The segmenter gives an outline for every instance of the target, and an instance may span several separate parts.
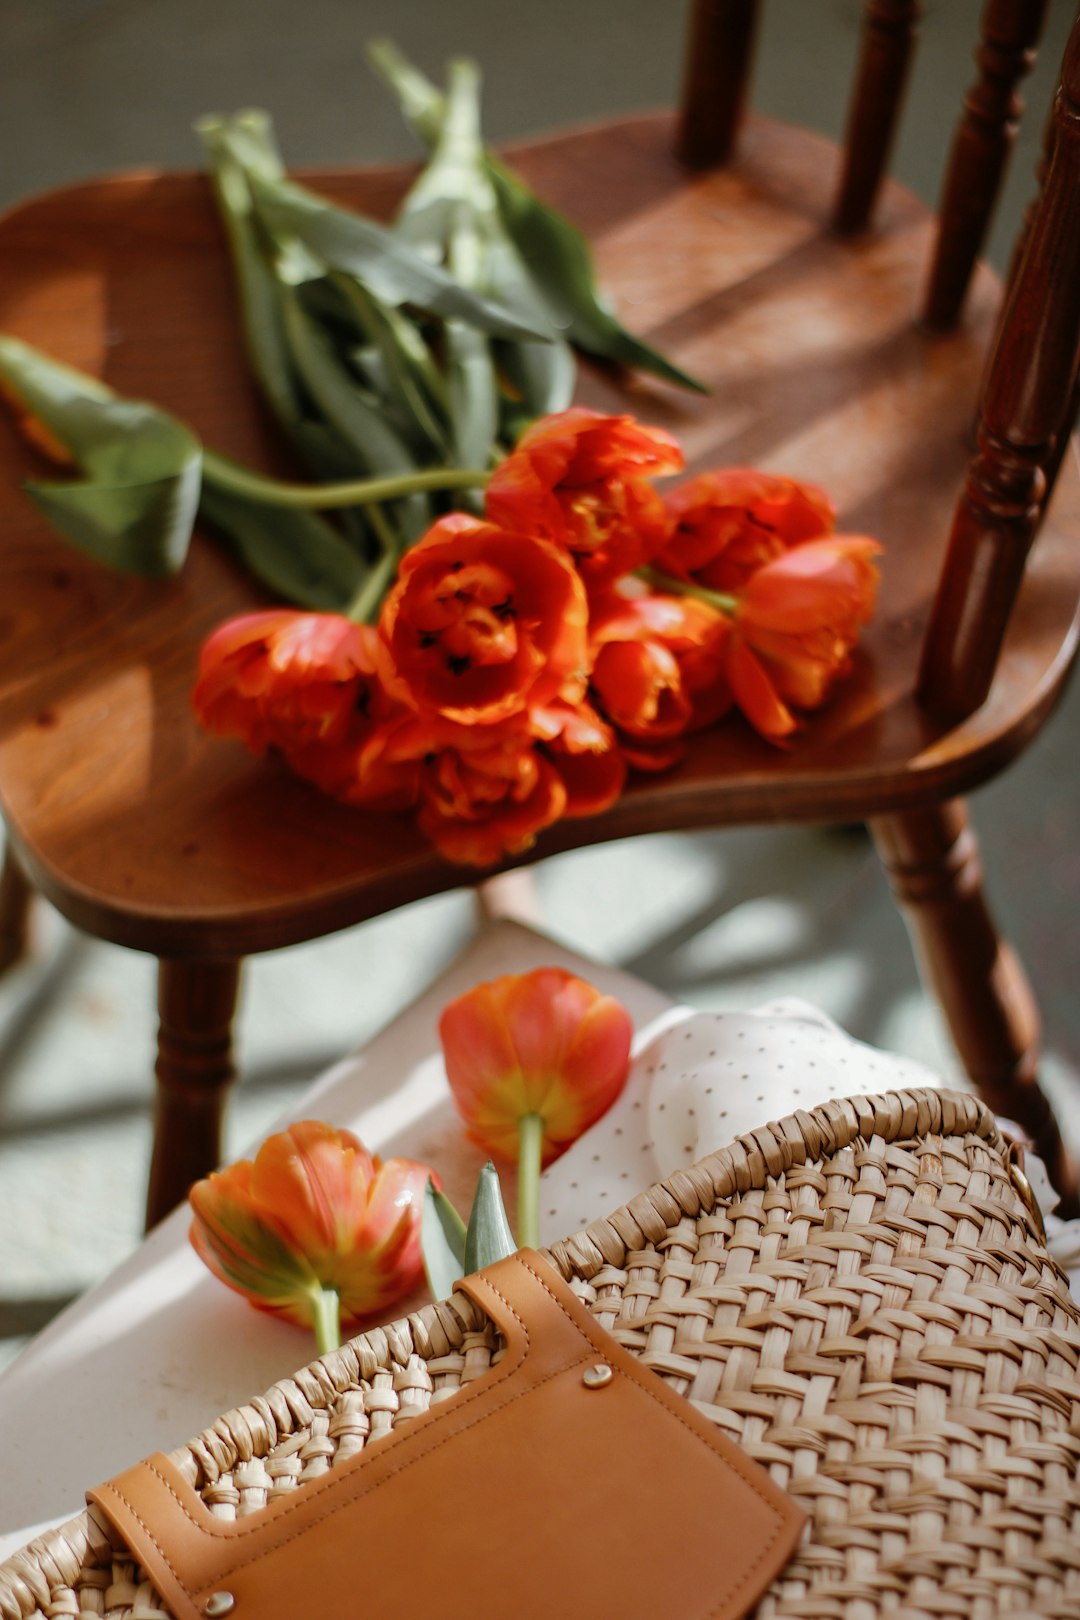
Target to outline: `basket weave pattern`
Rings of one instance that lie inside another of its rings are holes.
[[[652,1189],[547,1253],[606,1329],[764,1465],[811,1516],[800,1549],[754,1613],[818,1620],[875,1620],[878,1615],[986,1620],[1002,1614],[1080,1617],[1080,1315],[1035,1229],[991,1116],[973,1097],[912,1090],[827,1105],[767,1126]],[[214,1513],[223,1519],[257,1512],[480,1376],[500,1354],[494,1333],[468,1300],[459,1297],[361,1337],[230,1414],[174,1455]],[[168,1620],[160,1600],[133,1560],[118,1556],[92,1512],[46,1535],[0,1568],[0,1618],[109,1616],[113,1620]],[[655,1533],[678,1535],[656,1503]]]

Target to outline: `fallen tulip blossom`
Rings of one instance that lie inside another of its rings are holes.
[[[431,1172],[427,1166],[404,1159],[379,1160],[350,1132],[316,1121],[302,1121],[267,1139],[252,1160],[242,1160],[197,1182],[188,1195],[194,1216],[189,1237],[198,1254],[217,1277],[259,1309],[315,1330],[319,1353],[338,1347],[341,1317],[353,1322],[375,1315],[415,1288],[423,1276],[420,1227],[424,1190]]]
[[[556,1159],[608,1110],[626,1083],[633,1028],[630,1017],[618,1001],[561,968],[549,967],[480,984],[444,1008],[439,1028],[450,1086],[471,1138],[497,1157],[519,1162],[519,1244],[534,1246],[538,1241],[539,1170]]]

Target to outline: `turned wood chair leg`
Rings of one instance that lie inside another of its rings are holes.
[[[1065,1216],[1079,1214],[1077,1168],[1038,1080],[1039,1015],[1028,980],[1014,950],[999,937],[985,897],[978,843],[962,799],[931,808],[894,813],[870,822],[875,842],[910,931],[928,985],[939,1000],[963,1065],[988,1107],[1028,1131],[1062,1199],[1058,1213]]]
[[[31,884],[8,842],[4,850],[3,863],[0,869],[0,973],[15,965],[27,953],[29,934],[29,917],[34,892]]]
[[[478,918],[481,923],[506,919],[537,927],[542,921],[542,907],[536,887],[534,873],[530,868],[520,868],[497,874],[479,883],[474,890]]]
[[[159,1029],[156,1071],[157,1097],[146,1218],[148,1229],[182,1201],[191,1185],[221,1163],[223,1118],[229,1088],[233,1079],[232,1026],[237,1002],[241,963],[237,960],[161,960],[159,964]]]

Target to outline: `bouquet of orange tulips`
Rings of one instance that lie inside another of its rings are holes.
[[[480,141],[476,67],[452,63],[445,95],[385,44],[372,53],[430,154],[389,228],[330,202],[286,175],[265,113],[206,119],[199,125],[234,271],[247,350],[269,409],[317,483],[286,485],[205,448],[187,425],[0,335],[0,380],[40,447],[83,476],[30,487],[31,496],[65,536],[111,566],[152,575],[182,566],[196,513],[287,606],[225,623],[203,647],[193,699],[198,718],[210,731],[276,755],[324,792],[359,808],[415,811],[420,828],[448,859],[482,868],[523,851],[559,818],[594,815],[615,803],[631,770],[658,771],[678,761],[686,735],[738,711],[768,740],[783,744],[844,671],[876,593],[876,541],[834,532],[835,512],[821,489],[742,467],[698,475],[664,495],[656,482],[684,470],[683,450],[666,430],[573,406],[574,348],[689,389],[703,386],[625,330],[596,289],[585,239],[493,156]]]
[[[663,497],[653,480],[683,468],[682,452],[671,435],[633,420],[574,407],[536,421],[490,475],[483,516],[455,512],[438,519],[403,555],[373,625],[339,615],[270,610],[228,621],[204,644],[194,696],[195,711],[206,728],[284,757],[291,769],[347,804],[376,809],[416,808],[421,829],[449,859],[482,867],[529,848],[538,833],[562,817],[598,813],[618,799],[630,769],[656,772],[679,760],[685,735],[739,710],[766,739],[782,744],[845,669],[875,596],[877,541],[833,532],[835,513],[824,491],[792,480],[738,467],[698,476]]]

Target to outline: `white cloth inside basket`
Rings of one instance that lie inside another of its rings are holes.
[[[580,1229],[631,1197],[638,1188],[666,1177],[767,1122],[830,1100],[912,1087],[942,1088],[943,1079],[916,1061],[853,1039],[821,1010],[797,998],[783,998],[744,1013],[707,1013],[672,1007],[638,1034],[626,1089],[604,1118],[543,1174],[540,1229],[546,1238]],[[1048,1248],[1069,1276],[1072,1293],[1080,1302],[1080,1219],[1065,1223],[1053,1214],[1058,1200],[1041,1159],[1029,1150],[1025,1156],[1025,1171],[1046,1223]],[[1018,1128],[1004,1120],[1000,1122],[1012,1134],[1023,1137]]]
[[[604,1118],[546,1171],[542,1180],[541,1231],[549,1239],[578,1229],[623,1203],[641,1188],[666,1177],[767,1122],[832,1099],[916,1086],[940,1088],[940,1078],[914,1060],[880,1051],[852,1038],[815,1006],[790,997],[744,1013],[708,1013],[675,1006],[637,1034],[631,1071],[625,1090]]]

